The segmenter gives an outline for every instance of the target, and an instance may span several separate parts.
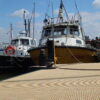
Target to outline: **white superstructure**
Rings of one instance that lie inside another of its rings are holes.
[[[36,43],[35,40],[34,42],[32,38],[23,36],[19,36],[16,38],[11,40],[11,44],[1,44],[2,47],[0,49],[0,56],[6,56],[19,57],[25,57],[29,56],[28,52],[27,51],[28,49],[34,46],[34,48]],[[11,49],[9,49],[10,46]]]
[[[84,35],[82,31],[81,26],[80,26],[78,21],[74,22],[68,22],[62,23],[52,24],[44,26],[42,36],[40,42],[40,46],[46,45],[47,40],[49,39],[53,40],[54,38],[55,45],[62,46],[73,46],[84,47],[86,46],[85,41]]]
[[[48,39],[54,40],[55,46],[57,45],[58,46],[71,46],[82,47],[86,47],[85,41],[85,37],[82,27],[82,19],[79,13],[79,10],[77,16],[78,18],[75,19],[75,16],[72,17],[72,19],[70,19],[65,8],[62,0],[61,0],[59,10],[58,16],[57,18],[53,17],[54,18],[48,18],[48,16],[45,18],[44,23],[45,24],[43,28],[41,39],[39,44],[41,45],[39,46],[43,46],[46,45]],[[67,17],[67,19],[65,19],[65,17],[63,15],[63,10],[64,10]]]

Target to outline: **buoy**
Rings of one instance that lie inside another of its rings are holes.
[[[10,45],[11,46],[9,46],[5,49],[5,53],[10,56],[10,55],[14,55],[15,53],[16,48],[15,47]]]

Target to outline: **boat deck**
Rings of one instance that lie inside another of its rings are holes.
[[[92,64],[82,64],[64,65],[56,65],[57,69],[43,69],[28,73],[28,74],[21,75],[14,78],[13,78],[6,80],[0,82],[0,100],[100,100],[100,63],[96,63]]]

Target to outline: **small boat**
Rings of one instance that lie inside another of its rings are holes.
[[[8,44],[1,44],[0,53],[0,68],[8,68],[13,67],[22,68],[26,68],[32,65],[33,65],[33,63],[28,52],[27,51],[29,48],[34,47],[36,46],[36,42],[35,39],[31,38],[30,34],[30,30],[27,29],[31,26],[25,26],[27,25],[26,22],[25,15],[25,11],[24,13],[25,29],[25,31],[20,32],[18,36],[19,37],[17,37],[13,39],[12,38],[11,36],[11,42]],[[12,37],[12,24],[11,27],[11,34],[10,34]]]
[[[69,17],[67,21],[64,21],[63,12],[63,8],[65,8],[62,0],[61,1],[59,11],[58,17],[56,18],[57,20],[55,21],[55,18],[47,19],[47,17],[44,21],[44,24],[42,34],[39,45],[37,48],[31,48],[27,51],[30,53],[32,59],[36,65],[41,65],[41,63],[49,65],[50,64],[61,64],[78,63],[85,63],[96,62],[97,60],[97,50],[93,48],[88,48],[85,42],[85,37],[82,26],[81,16],[78,14],[79,15],[77,20],[75,19],[70,20]]]
[[[29,48],[33,46],[33,39],[29,37],[26,37],[20,36],[14,39],[12,39],[11,44],[8,45],[3,48],[2,49],[0,52],[0,66],[4,68],[5,67],[27,67],[32,65],[33,64],[27,51]]]
[[[91,40],[87,35],[86,40],[86,44],[89,46],[91,46],[99,50],[100,50],[100,37],[96,37],[96,38]]]

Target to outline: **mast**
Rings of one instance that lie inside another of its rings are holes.
[[[60,3],[59,11],[58,16],[58,22],[63,22],[64,18],[63,17],[63,10],[64,10],[68,21],[69,21],[69,17],[65,7],[63,3],[63,0],[61,0]]]
[[[63,22],[63,1],[61,0],[59,10],[58,16],[59,20],[59,22]]]
[[[53,1],[52,2],[52,12],[51,25],[52,25],[51,29],[51,33],[53,36],[53,47],[55,50],[54,39],[54,12]]]
[[[34,5],[33,10],[33,40],[34,40],[35,28],[35,2],[34,0],[33,7]]]
[[[54,11],[53,0],[52,3],[52,23],[54,23]]]
[[[24,23],[26,35],[27,37],[27,25],[26,16],[26,12],[25,10],[23,15],[24,19]]]
[[[28,19],[28,36],[31,37],[30,30],[31,21],[32,20]]]
[[[10,42],[12,40],[13,36],[13,28],[11,23],[10,25]]]

